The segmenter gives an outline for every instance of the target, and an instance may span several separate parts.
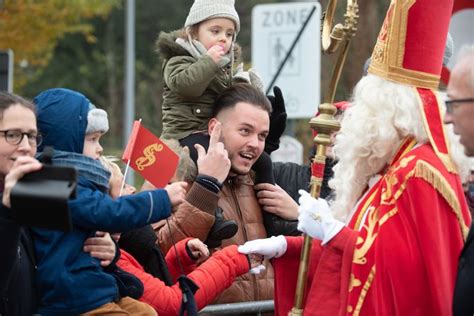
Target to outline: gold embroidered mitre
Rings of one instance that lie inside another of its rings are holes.
[[[456,171],[449,155],[449,148],[445,135],[441,113],[440,105],[443,104],[437,92],[441,73],[445,46],[453,4],[453,0],[392,0],[374,48],[368,72],[393,82],[414,86],[416,90],[425,128],[431,144],[437,155],[450,172]]]

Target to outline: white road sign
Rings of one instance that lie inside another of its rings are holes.
[[[287,135],[283,135],[280,139],[280,145],[278,149],[271,153],[271,158],[273,162],[292,162],[300,165],[303,164],[303,155],[304,151],[302,143],[295,138]]]
[[[252,11],[252,66],[261,76],[264,81],[266,91],[277,71],[313,8],[315,9],[308,23],[274,84],[281,87],[285,100],[288,118],[307,118],[313,116],[320,102],[320,62],[321,58],[320,35],[321,5],[317,2],[266,4],[255,6]]]

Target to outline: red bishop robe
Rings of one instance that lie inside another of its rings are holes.
[[[395,157],[378,182],[363,195],[348,225],[323,248],[317,240],[313,241],[305,298],[304,315],[443,315],[451,315],[453,294],[458,260],[471,221],[459,177],[455,174],[448,172],[429,144],[415,146],[415,140],[407,139],[403,143]],[[301,237],[287,237],[288,247],[285,255],[273,261],[276,279],[275,285],[276,315],[286,315],[293,304],[302,241]]]

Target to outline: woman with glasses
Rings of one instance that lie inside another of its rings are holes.
[[[5,316],[12,315],[19,316],[26,315],[30,316],[35,313],[38,301],[35,283],[35,259],[33,242],[28,228],[20,225],[11,220],[11,215],[14,210],[10,209],[10,192],[20,178],[26,174],[40,169],[41,165],[34,157],[38,146],[43,141],[38,131],[34,104],[16,95],[0,91],[0,194],[2,201],[0,208],[0,315]],[[91,246],[104,246],[103,250],[93,256],[105,261],[114,259],[115,247],[112,241],[102,238],[90,238],[85,241]]]
[[[41,165],[34,157],[38,140],[41,140],[37,130],[34,106],[29,102],[20,97],[6,93],[0,93],[0,190],[3,202],[0,206],[0,250],[2,254],[2,260],[0,260],[0,292],[1,296],[0,309],[0,315],[33,315],[37,302],[37,297],[34,285],[35,272],[34,265],[35,264],[33,243],[27,227],[20,226],[9,220],[11,210],[9,208],[10,204],[9,197],[11,189],[24,174],[40,169]]]

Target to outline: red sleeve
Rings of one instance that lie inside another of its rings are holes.
[[[171,276],[172,276],[173,282],[176,282],[178,277],[183,274],[180,267],[182,266],[184,270],[184,274],[188,274],[196,268],[196,264],[194,260],[189,256],[186,250],[186,243],[193,238],[187,238],[176,243],[175,247],[170,248],[165,257],[166,263]]]
[[[452,302],[458,258],[463,244],[463,240],[459,223],[454,212],[442,196],[431,184],[420,178],[411,178],[407,183],[405,190],[396,203],[397,214],[386,221],[379,233],[375,254],[376,272],[372,292],[374,296],[374,312],[378,315],[452,315]],[[463,201],[463,197],[458,195],[459,201]]]
[[[287,249],[284,255],[278,258],[272,259],[272,265],[274,269],[274,291],[275,311],[275,315],[286,316],[293,305],[299,267],[299,260],[304,239],[303,237],[300,236],[296,237],[285,237],[287,242]]]
[[[221,292],[232,284],[236,277],[246,273],[249,269],[249,263],[246,256],[238,253],[236,244],[225,248],[216,252],[205,262],[188,275],[199,287],[195,294],[195,298],[199,309],[203,308],[214,300]],[[129,254],[122,250],[122,254],[118,264],[122,269],[135,275],[141,280],[144,286],[144,293],[140,300],[152,306],[160,316],[172,315],[173,316],[178,314],[181,304],[182,295],[178,283],[171,286],[167,286],[159,279],[145,272],[136,260]]]
[[[211,257],[202,264],[195,270],[188,275],[199,287],[199,289],[195,294],[196,301],[199,309],[204,307],[214,301],[216,297],[222,293],[226,289],[231,286],[235,279],[235,278],[248,272],[250,268],[250,264],[246,255],[240,254],[237,250],[238,245],[230,245],[213,253]]]
[[[140,279],[144,287],[144,292],[140,300],[150,305],[157,311],[159,315],[176,315],[178,312],[181,304],[182,294],[178,284],[169,287],[162,281],[158,278],[156,278],[144,271],[143,267],[129,254],[125,251],[121,249],[121,256],[117,264],[121,268],[126,271],[133,274]]]
[[[311,245],[310,262],[308,269],[308,277],[306,281],[305,292],[305,315],[336,315],[346,297],[341,297],[341,293],[346,291],[350,273],[350,268],[355,241],[357,236],[357,232],[345,227],[323,248],[319,240],[313,240]],[[304,240],[303,237],[286,237],[287,241],[287,250],[283,256],[272,261],[275,273],[275,315],[286,316],[294,304],[294,302],[301,252]]]

